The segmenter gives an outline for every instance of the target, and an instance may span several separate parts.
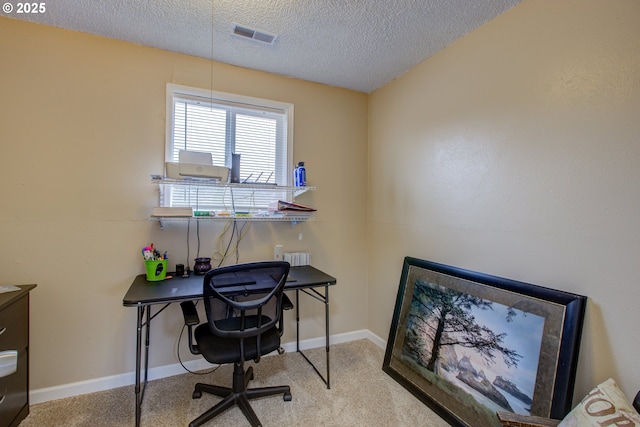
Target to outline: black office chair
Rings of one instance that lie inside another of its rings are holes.
[[[221,401],[190,423],[190,427],[201,425],[234,405],[238,405],[253,427],[262,425],[249,403],[249,399],[283,393],[284,402],[292,399],[289,386],[282,386],[248,389],[247,385],[254,375],[252,366],[245,370],[244,363],[248,360],[259,362],[261,356],[276,350],[281,351],[280,340],[283,332],[282,319],[283,304],[292,305],[283,292],[290,266],[288,262],[274,261],[264,261],[222,267],[211,270],[205,275],[203,283],[203,298],[208,322],[198,325],[199,321],[195,305],[192,301],[180,303],[189,332],[189,347],[192,354],[201,354],[209,363],[220,364],[234,363],[233,384],[231,388],[199,383],[194,386],[193,398],[200,398],[203,392],[223,397]]]

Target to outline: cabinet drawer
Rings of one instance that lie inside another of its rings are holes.
[[[17,425],[12,423],[18,415],[28,403],[28,399],[27,350],[21,350],[18,355],[18,367],[16,372],[0,379],[0,426]]]
[[[0,312],[0,351],[7,350],[21,350],[26,348],[28,344],[28,297],[24,296],[13,303]]]

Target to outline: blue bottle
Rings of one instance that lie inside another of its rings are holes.
[[[306,170],[304,166],[304,162],[299,162],[295,169],[294,170],[294,185],[297,186],[306,186]]]

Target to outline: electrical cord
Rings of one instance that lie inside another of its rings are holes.
[[[217,238],[217,250],[213,254],[212,258],[218,261],[218,267],[220,267],[231,253],[236,253],[236,264],[239,260],[239,244],[246,232],[245,230],[247,222],[238,230],[237,219],[227,222],[224,229]],[[221,243],[231,227],[231,234],[227,243],[226,248],[222,249],[222,245]],[[232,209],[235,213],[235,201],[234,192],[230,191]],[[236,242],[235,246],[231,247],[235,237]]]
[[[220,262],[219,266],[225,261],[229,253],[230,247],[237,230],[237,229],[236,220],[232,221],[231,234],[229,238],[229,241],[225,250],[223,254],[223,256]]]
[[[223,231],[219,235],[217,241],[217,250],[213,254],[212,259],[219,261],[218,264],[218,268],[222,265],[228,253],[230,247],[230,243],[228,244],[226,248],[222,249],[222,243],[224,236],[229,230],[231,228],[232,232],[230,242],[233,237],[234,233],[234,229],[232,227],[233,220],[227,222]]]
[[[189,268],[190,252],[190,232],[191,218],[188,219],[187,234],[187,257],[186,268],[186,272],[189,271],[190,267]]]
[[[216,250],[213,252],[212,257],[213,260],[223,260],[224,258],[224,251],[222,247],[222,243],[223,237],[226,234],[230,227],[232,222],[228,220],[225,224],[224,228],[220,234],[218,235],[216,245]]]
[[[245,221],[240,229],[240,230],[237,236],[235,249],[236,257],[236,265],[239,261],[239,248],[240,242],[246,233],[244,230],[250,223],[247,221]]]
[[[199,258],[200,256],[200,223],[198,220],[196,223],[196,227],[197,245],[197,253],[196,258]]]
[[[187,329],[187,325],[183,323],[183,326],[181,330],[178,338],[177,347],[176,351],[178,360],[183,369],[188,372],[197,375],[208,375],[214,372],[219,369],[221,365],[216,366],[209,370],[204,372],[193,371],[186,367],[182,360],[180,353],[180,346],[181,342],[185,329]],[[197,306],[197,301],[196,304]]]
[[[236,255],[236,264],[239,260],[239,244],[247,233],[251,225],[251,223],[247,221],[243,222],[242,226],[238,228],[237,220],[232,220],[227,223],[227,225],[223,231],[218,237],[217,242],[217,249],[214,253],[212,259],[218,261],[218,267],[221,266],[230,254],[235,253]],[[225,248],[223,249],[223,243],[224,237],[229,231],[231,229],[231,234]],[[235,238],[235,245],[233,245]]]

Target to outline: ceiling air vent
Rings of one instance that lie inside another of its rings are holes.
[[[232,32],[233,35],[253,40],[259,42],[268,44],[272,46],[278,36],[271,34],[255,29],[237,24],[234,24]]]

